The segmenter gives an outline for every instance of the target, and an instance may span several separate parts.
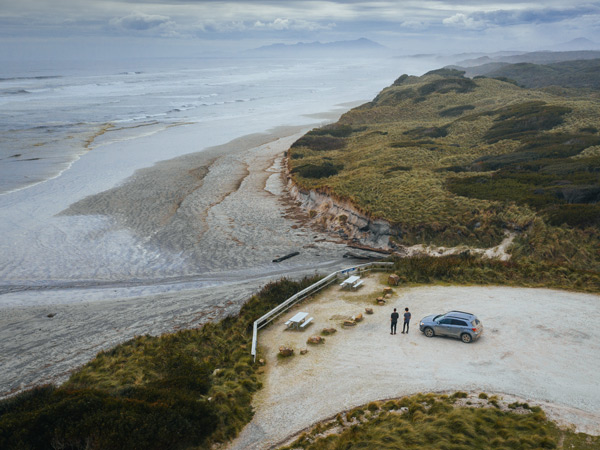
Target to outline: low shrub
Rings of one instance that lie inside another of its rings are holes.
[[[542,101],[532,101],[509,106],[487,114],[490,115],[497,115],[495,123],[487,132],[483,138],[489,143],[493,143],[503,139],[520,139],[528,137],[541,131],[549,130],[563,123],[565,114],[571,112],[570,108],[562,106],[548,105]]]
[[[320,135],[311,135],[307,134],[299,139],[291,146],[292,148],[305,147],[315,151],[329,151],[342,149],[346,146],[346,142],[343,138],[326,135],[318,136]]]
[[[354,131],[352,127],[348,125],[342,124],[332,124],[323,127],[311,130],[307,135],[310,136],[323,136],[327,135],[335,137],[342,138],[350,136]]]
[[[439,112],[440,117],[457,117],[461,115],[466,111],[475,109],[475,106],[471,105],[460,105],[462,106],[458,106],[444,109]]]
[[[429,71],[424,74],[424,76],[431,75],[437,75],[445,77],[449,77],[458,78],[464,77],[466,71],[450,68],[439,68],[441,69],[436,69]]]
[[[340,164],[334,164],[327,161],[319,165],[313,164],[307,164],[295,167],[291,172],[299,175],[304,178],[317,179],[326,178],[338,174],[344,167]]]
[[[418,127],[404,132],[404,135],[410,136],[414,138],[422,138],[429,137],[434,138],[443,137],[447,136],[448,132],[448,126],[442,127]]]
[[[394,259],[394,272],[408,283],[452,283],[491,284],[572,289],[594,292],[600,292],[600,273],[592,270],[578,269],[557,264],[534,262],[527,260],[520,260],[502,261],[486,259],[467,253],[442,257],[420,256]]]
[[[462,93],[467,93],[473,91],[478,85],[472,80],[468,78],[456,78],[452,77],[438,80],[425,84],[418,88],[418,93],[422,96],[427,96],[433,93],[446,94],[451,92]]]
[[[453,393],[451,397],[454,398],[467,398],[468,396],[468,394],[466,392],[458,391],[454,393]]]
[[[557,448],[559,441],[574,443],[572,450],[582,450],[597,447],[600,443],[600,438],[594,436],[582,435],[583,439],[573,432],[560,429],[544,415],[543,411],[519,413],[486,407],[460,407],[453,404],[452,398],[433,397],[429,394],[419,394],[412,397],[400,399],[400,403],[409,408],[407,413],[391,414],[384,412],[382,414],[362,415],[362,409],[356,409],[347,413],[346,419],[360,418],[360,422],[349,426],[341,424],[341,431],[321,437],[311,432],[312,438],[308,441],[305,435],[281,450],[290,450],[300,447],[306,450],[363,449],[450,450],[481,450],[504,449],[523,450],[536,448]]]
[[[394,81],[393,85],[395,86],[399,86],[403,84],[408,78],[409,80],[409,76],[408,74],[404,74],[402,75]]]
[[[549,224],[552,225],[559,226],[565,224],[571,226],[580,228],[591,227],[600,227],[600,205],[596,204],[591,205],[585,204],[568,204],[553,207],[544,211],[544,214],[547,218]]]

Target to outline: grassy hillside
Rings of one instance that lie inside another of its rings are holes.
[[[268,285],[244,305],[239,315],[200,327],[158,337],[140,336],[107,352],[103,352],[77,372],[62,387],[46,386],[28,391],[0,403],[0,448],[5,449],[155,449],[210,448],[213,443],[228,441],[254,416],[251,405],[252,394],[261,387],[257,372],[260,367],[251,361],[250,351],[253,321],[290,296],[318,280],[311,278],[296,282],[282,280]]]
[[[357,208],[372,217],[387,220],[395,226],[397,244],[430,243],[447,245],[468,244],[491,247],[501,241],[506,230],[527,231],[518,238],[515,253],[534,260],[599,270],[600,178],[600,100],[592,97],[567,97],[544,91],[521,88],[510,82],[485,78],[471,80],[456,70],[443,69],[418,77],[404,75],[370,102],[347,113],[335,124],[314,130],[296,142],[290,149],[288,163],[295,182],[305,189],[315,189],[352,202]]]
[[[491,78],[507,78],[515,81],[521,86],[529,88],[539,88],[549,86],[558,86],[572,88],[600,89],[600,78],[598,74],[600,70],[600,59],[561,62],[543,65],[530,63],[506,64],[499,66],[490,65],[486,67],[468,69],[467,73],[476,73]]]

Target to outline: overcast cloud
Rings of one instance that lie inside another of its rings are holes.
[[[0,0],[0,58],[34,58],[43,54],[53,58],[97,54],[99,58],[112,54],[119,56],[150,55],[188,56],[225,51],[238,51],[274,43],[350,40],[366,37],[402,53],[483,51],[548,49],[557,44],[581,37],[600,42],[600,1],[589,2],[548,0],[542,3],[517,1],[433,0],[408,1],[298,0],[271,1],[267,0],[210,1],[203,0]]]

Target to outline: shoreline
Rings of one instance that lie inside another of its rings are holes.
[[[0,319],[0,361],[4,369],[0,381],[0,397],[6,397],[33,386],[50,382],[59,383],[67,379],[70,373],[93,358],[96,354],[140,334],[159,334],[197,325],[236,313],[244,302],[266,282],[286,276],[294,278],[312,274],[319,269],[330,271],[344,267],[349,263],[343,256],[347,246],[304,227],[289,211],[289,202],[280,195],[286,190],[276,161],[306,127],[277,127],[272,134],[257,133],[205,151],[160,162],[139,171],[115,187],[84,198],[74,203],[76,216],[59,215],[58,219],[87,217],[80,214],[108,214],[123,211],[131,214],[131,204],[142,209],[133,209],[138,216],[155,214],[153,193],[146,203],[134,194],[148,190],[159,194],[166,184],[177,187],[177,173],[184,173],[202,163],[207,167],[206,177],[212,177],[211,190],[202,190],[203,182],[181,202],[169,223],[155,223],[155,228],[135,228],[126,222],[136,217],[116,217],[117,230],[128,230],[142,243],[154,239],[163,254],[176,256],[183,251],[189,252],[187,265],[182,266],[172,259],[174,277],[155,277],[141,273],[113,279],[66,279],[27,285],[12,282],[5,285],[6,292],[0,295],[0,308],[3,313]],[[271,263],[273,258],[288,253],[290,249],[301,249],[301,255],[278,264]],[[199,239],[196,217],[205,217],[204,234]],[[237,180],[230,168],[232,164],[247,168]],[[164,210],[169,210],[173,201],[164,201]],[[174,236],[178,238],[188,236],[184,241],[170,240]],[[194,261],[204,265],[201,271]]]

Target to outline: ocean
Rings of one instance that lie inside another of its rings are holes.
[[[213,138],[205,143],[212,146],[221,140],[269,126],[298,123],[303,115],[330,109],[336,104],[368,98],[394,79],[400,68],[376,66],[373,61],[365,63],[342,63],[335,61],[287,61],[263,59],[213,59],[179,60],[162,59],[131,62],[111,62],[93,66],[71,63],[59,68],[51,64],[5,66],[0,76],[0,193],[12,192],[58,176],[80,157],[98,146],[121,139],[132,139],[177,124],[187,123],[202,124],[210,127]]]
[[[325,124],[359,102],[368,101],[403,73],[420,74],[435,67],[435,62],[421,59],[384,59],[346,60],[330,59],[200,58],[109,61],[95,64],[46,62],[5,65],[0,73],[0,260],[0,293],[69,285],[90,286],[106,283],[154,284],[155,280],[171,279],[227,270],[256,269],[256,262],[250,258],[217,262],[222,252],[215,248],[209,255],[196,242],[189,245],[177,242],[177,236],[156,238],[156,229],[138,233],[119,219],[119,208],[129,208],[127,201],[110,211],[96,207],[84,214],[64,213],[74,203],[125,184],[138,170],[251,135],[269,133],[282,127],[296,127],[295,131]]]

